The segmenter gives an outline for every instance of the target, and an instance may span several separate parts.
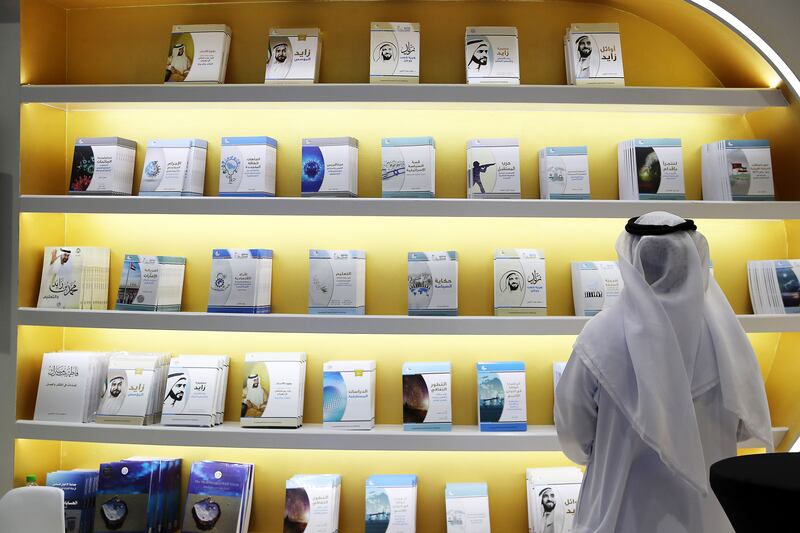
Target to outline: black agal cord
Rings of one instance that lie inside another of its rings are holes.
[[[666,225],[659,225],[639,224],[636,222],[639,217],[634,217],[627,222],[625,229],[629,234],[640,236],[659,236],[684,231],[693,231],[698,229],[693,220],[687,219],[683,222],[674,226]]]

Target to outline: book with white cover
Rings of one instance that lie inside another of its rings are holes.
[[[615,23],[583,24],[572,24],[568,27],[564,39],[565,58],[568,84],[573,85],[625,86],[619,25]]]
[[[445,489],[446,518],[447,522],[447,533],[491,533],[488,492],[488,487],[486,483],[447,483]]]
[[[126,254],[123,263],[115,308],[119,310],[176,312],[181,310],[181,304],[186,260],[182,257],[162,256],[148,256],[132,254]]]
[[[311,84],[318,82],[322,41],[319,28],[271,28],[269,37],[265,78],[265,84]]]
[[[511,138],[499,139],[472,139],[467,142],[467,198],[500,198],[517,199],[521,198],[519,141]]]
[[[108,278],[110,251],[108,248],[73,246],[62,246],[44,248],[42,272],[37,307],[41,308],[106,310],[108,306]]]
[[[375,422],[375,406],[376,364],[374,360],[364,361],[328,361],[323,364],[323,427],[328,428],[366,430],[374,428]]]
[[[300,427],[303,422],[304,393],[306,372],[306,354],[301,352],[263,352],[259,353],[246,353],[245,358],[245,368],[241,394],[242,398],[240,425],[244,427]]]
[[[526,400],[526,380],[525,363],[520,361],[510,361],[506,362],[480,362],[476,364],[477,373],[478,407],[477,411],[479,428],[481,432],[508,431],[527,431]]]
[[[205,170],[208,144],[204,139],[158,139],[148,141],[139,189],[139,196],[202,196],[204,191]]]
[[[788,259],[784,260],[748,261],[748,274],[749,288],[752,305],[755,314],[800,314],[800,259]]]
[[[681,140],[677,138],[637,139],[618,144],[618,161],[619,195],[620,200],[685,200],[684,169]]]
[[[458,312],[458,256],[456,251],[439,251],[435,252],[408,252],[408,316],[456,316]]]
[[[435,195],[435,143],[433,137],[405,137],[401,138],[382,138],[382,165],[381,169],[382,185],[382,197],[433,198]]]
[[[219,196],[234,197],[275,197],[277,141],[269,136],[250,136],[248,137],[222,137],[221,142],[219,186]]]
[[[212,253],[212,263],[208,305],[207,310],[211,313],[267,314],[271,312],[272,258],[272,250],[262,249],[214,249]]]
[[[365,482],[365,533],[416,533],[417,475],[402,474],[400,475],[372,475]]]
[[[550,468],[529,468],[526,472],[526,477],[528,508],[529,533],[572,533],[574,519],[577,508],[579,494],[583,476],[581,470],[575,467],[554,467]]]
[[[33,420],[84,423],[93,421],[98,404],[103,382],[107,371],[108,354],[91,352],[56,352],[43,355]]]
[[[719,142],[702,145],[702,187],[704,200],[721,201],[770,201],[775,200],[770,144],[768,140],[724,140]]]
[[[365,315],[366,261],[366,253],[362,250],[319,250],[311,249],[309,253],[309,293],[308,310],[309,314],[332,314]]]
[[[203,355],[178,355],[170,361],[163,404],[161,423],[165,425],[207,427],[216,425],[218,401],[220,396],[225,397],[225,384],[222,380],[225,356]]]
[[[593,316],[617,302],[624,286],[618,263],[614,261],[581,261],[571,263],[573,297],[575,316]]]
[[[183,82],[224,83],[231,38],[231,29],[225,24],[201,24],[199,25],[179,25],[173,26],[165,73],[165,83]]]
[[[168,355],[164,354],[118,352],[110,356],[104,389],[96,417],[97,423],[132,425],[144,425],[156,422],[161,409],[166,374],[165,370],[168,366]]]
[[[304,532],[309,533],[339,533],[339,511],[341,495],[341,476],[334,474],[324,474],[322,475],[296,475],[286,481],[285,503],[283,532],[288,533]]]
[[[588,157],[588,150],[586,146],[577,146],[573,147],[546,147],[539,151],[539,171],[540,199],[569,199],[573,200],[590,199],[590,187]]]
[[[516,27],[467,27],[465,38],[465,52],[466,78],[468,84],[488,84],[519,85],[520,81],[518,35]]]
[[[134,141],[118,137],[103,137],[101,138],[79,138],[75,141],[69,190],[69,194],[84,195],[131,195],[132,191],[137,143]]]
[[[370,83],[419,83],[420,47],[420,27],[419,23],[373,22],[371,26],[370,39]]]
[[[503,249],[495,251],[494,258],[494,310],[495,316],[523,316],[547,315],[546,281],[545,260],[544,254],[541,250],[531,249]]]

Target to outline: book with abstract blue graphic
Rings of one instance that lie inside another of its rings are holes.
[[[187,533],[213,532],[220,533],[247,533],[249,525],[252,500],[254,465],[250,464],[209,461],[200,461],[192,464],[184,515],[182,532]]]
[[[365,533],[416,533],[416,523],[417,475],[373,475],[366,480]]]
[[[800,314],[800,259],[789,259],[785,260],[748,261],[749,288],[752,306],[755,314]]]
[[[527,431],[525,366],[524,362],[478,362],[477,367],[478,395],[478,419],[480,431]]]
[[[46,482],[47,486],[61,489],[64,493],[65,533],[91,533],[94,516],[95,495],[98,483],[98,471],[94,470],[51,471],[47,475]]]
[[[101,464],[99,470],[99,480],[95,506],[94,532],[143,533],[152,533],[154,529],[154,518],[157,508],[157,488],[159,464],[154,461],[122,461]]]
[[[375,401],[376,367],[375,361],[330,361],[323,364],[323,426],[327,428],[350,429],[373,429],[375,421]]]

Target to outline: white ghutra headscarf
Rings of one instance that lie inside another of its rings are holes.
[[[602,312],[617,315],[604,318],[622,324],[628,353],[612,355],[607,347],[614,345],[603,328],[587,327],[576,342],[575,351],[604,388],[635,431],[659,456],[663,463],[704,496],[709,490],[706,465],[693,400],[719,384],[724,407],[740,419],[739,435],[750,435],[763,442],[770,452],[773,448],[770,418],[763,381],[752,346],[721,289],[711,274],[708,243],[691,222],[666,212],[654,212],[630,221],[616,245],[624,288],[617,304]]]

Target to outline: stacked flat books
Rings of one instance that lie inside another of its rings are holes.
[[[366,481],[365,501],[365,533],[416,533],[417,475],[372,475]]]
[[[208,308],[209,313],[267,314],[271,312],[272,260],[272,250],[262,249],[214,249],[212,255],[212,264]]]
[[[94,422],[108,370],[109,354],[102,352],[56,352],[43,355],[34,415],[34,420],[85,423]]]
[[[491,533],[489,508],[488,487],[486,483],[447,483],[445,490],[447,533]]]
[[[664,139],[636,139],[620,143],[618,147],[618,161],[619,195],[620,200],[685,200],[684,171],[681,140],[676,138]]]
[[[571,267],[573,296],[575,316],[593,316],[618,301],[624,285],[619,268],[618,263],[614,261],[583,261],[581,262],[572,262]]]
[[[800,259],[775,260],[748,261],[748,274],[749,288],[752,306],[755,314],[800,314]]]
[[[44,251],[42,274],[37,307],[42,308],[107,310],[108,306],[108,283],[110,250],[106,248],[73,246],[46,247]]]
[[[539,171],[540,199],[569,199],[573,200],[590,199],[590,186],[588,160],[588,150],[586,146],[578,146],[574,147],[546,147],[539,151]]]
[[[567,28],[564,40],[565,60],[568,84],[573,85],[625,86],[619,26],[617,23],[601,23],[599,24],[573,24]]]
[[[702,187],[704,200],[731,201],[769,201],[775,199],[770,145],[768,140],[724,140],[719,142],[702,145]]]
[[[170,361],[166,384],[161,421],[162,425],[209,427],[221,424],[224,418],[224,410],[230,357],[226,355],[179,355]]]
[[[96,493],[98,486],[98,470],[71,470],[69,471],[58,471],[47,473],[46,486],[58,488],[64,492],[65,531],[69,533],[91,533],[94,519]]]
[[[137,533],[158,531],[172,533],[178,530],[179,504],[181,485],[181,459],[150,459],[132,458],[127,460],[101,464],[99,470],[99,479],[95,506],[94,533],[107,532]]]
[[[130,254],[125,254],[115,308],[119,310],[172,312],[180,311],[186,259],[182,257],[158,256],[150,256]]]
[[[301,352],[286,352],[282,353],[246,353],[245,358],[245,376],[242,388],[242,400],[240,424],[243,427],[289,427],[296,428],[302,426],[306,369],[306,354]]]
[[[158,423],[161,415],[168,368],[170,359],[168,354],[158,353],[138,353],[118,352],[112,354],[109,360],[104,388],[96,418],[97,423],[129,425],[148,425]]]
[[[250,464],[209,461],[200,461],[192,464],[189,481],[182,528],[183,533],[198,533],[211,531],[223,533],[248,533],[252,503],[254,472],[254,465]]]
[[[571,533],[573,529],[573,522],[578,504],[578,498],[583,476],[580,469],[573,467],[557,467],[553,468],[529,468],[526,472],[528,511],[528,527],[529,533]]]
[[[326,475],[296,475],[286,481],[285,509],[283,527],[283,533],[299,533],[305,531],[319,533],[339,533],[339,511],[341,495],[341,477],[337,474]]]

